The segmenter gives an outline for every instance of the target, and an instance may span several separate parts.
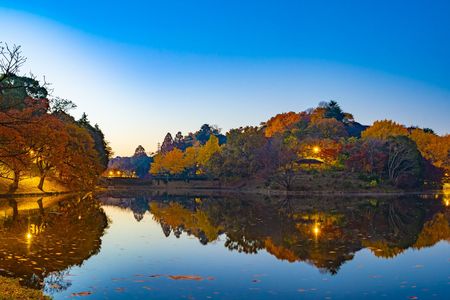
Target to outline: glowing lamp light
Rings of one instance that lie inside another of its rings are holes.
[[[316,146],[313,147],[313,151],[316,155],[317,154],[320,152],[320,147]]]
[[[313,232],[315,236],[318,236],[320,232],[320,229],[318,225],[316,223],[313,228]]]
[[[113,174],[113,171],[109,171],[109,176],[113,176],[114,172]]]
[[[30,240],[32,238],[32,234],[28,232],[26,235],[27,240]]]

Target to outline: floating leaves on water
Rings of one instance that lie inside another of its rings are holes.
[[[200,276],[194,275],[169,275],[168,278],[175,280],[187,280],[200,281],[204,279]]]
[[[111,280],[114,282],[122,281],[126,281],[128,279],[124,278],[112,278]]]
[[[89,291],[85,291],[83,292],[73,293],[70,295],[74,297],[79,296],[88,296],[92,294],[93,293]]]

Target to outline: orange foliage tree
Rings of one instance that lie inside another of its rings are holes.
[[[265,131],[265,136],[267,137],[271,137],[277,133],[280,133],[288,129],[300,120],[300,115],[294,112],[290,112],[286,113],[278,114],[267,121]]]
[[[410,137],[416,144],[423,157],[431,162],[435,166],[439,168],[444,168],[449,169],[450,167],[447,162],[450,154],[450,135],[443,136],[439,136],[433,133],[429,132],[425,132],[424,130],[418,128],[411,131]]]
[[[26,137],[31,156],[39,173],[40,180],[38,186],[39,190],[43,190],[44,182],[49,173],[57,168],[63,168],[65,149],[68,143],[69,139],[64,123],[53,115],[44,114],[35,121],[39,123],[39,126],[31,126],[30,130],[27,132]]]

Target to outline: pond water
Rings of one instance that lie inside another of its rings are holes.
[[[445,299],[450,293],[450,211],[448,195],[438,195],[398,197],[299,197],[295,198],[240,195],[224,196],[174,196],[148,193],[138,195],[110,193],[96,196],[91,195],[20,199],[0,199],[0,275],[21,278],[23,284],[44,289],[45,293],[57,299],[84,297],[95,299],[295,299]]]

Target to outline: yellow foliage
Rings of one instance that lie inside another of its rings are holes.
[[[171,203],[167,205],[158,204],[153,202],[150,205],[151,211],[156,221],[169,225],[173,229],[180,227],[189,232],[191,232],[198,237],[203,233],[209,241],[213,241],[217,239],[222,229],[220,226],[217,227],[212,224],[207,214],[202,210],[191,211],[185,208],[180,203]]]
[[[450,227],[449,222],[445,214],[441,213],[437,213],[433,218],[433,219],[425,223],[421,232],[418,237],[417,241],[414,245],[415,248],[420,249],[424,247],[429,247],[435,244],[441,240],[449,239],[450,235]]]
[[[185,169],[183,153],[179,148],[174,148],[173,150],[165,154],[160,153],[155,156],[150,170],[151,174],[157,174],[164,173],[177,174],[181,173]]]
[[[210,138],[206,144],[200,148],[198,155],[198,162],[200,165],[204,165],[209,161],[213,154],[220,151],[220,149],[219,142],[217,137],[211,134]]]
[[[362,138],[375,138],[384,140],[394,136],[407,136],[408,134],[406,127],[393,121],[389,120],[384,120],[380,121],[375,121],[372,126],[371,126],[362,132]]]
[[[199,153],[200,147],[196,146],[194,146],[186,149],[184,155],[184,164],[186,168],[192,168],[196,166],[198,162]]]
[[[294,262],[301,259],[294,253],[294,252],[289,249],[285,248],[282,246],[275,245],[271,238],[269,237],[264,240],[264,246],[267,252],[273,255],[279,259],[282,260],[286,260],[290,262]]]
[[[446,165],[446,159],[447,161],[450,149],[450,136],[439,136],[435,134],[423,131],[422,129],[415,129],[411,132],[410,137],[416,144],[423,157],[428,160],[437,167],[450,167]]]
[[[220,150],[219,142],[217,137],[212,134],[207,143],[201,147],[197,146],[190,147],[184,152],[177,148],[175,148],[171,151],[164,154],[159,152],[154,158],[154,162],[152,163],[150,173],[155,175],[159,174],[168,173],[173,175],[182,173],[185,169],[195,168],[201,165],[205,165],[210,159],[212,155]]]

